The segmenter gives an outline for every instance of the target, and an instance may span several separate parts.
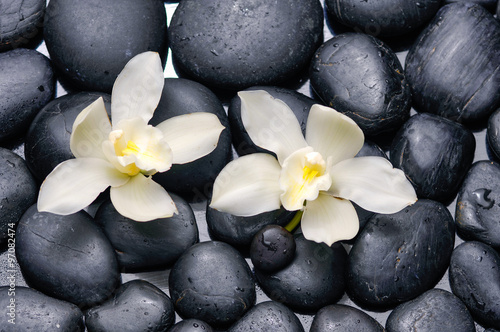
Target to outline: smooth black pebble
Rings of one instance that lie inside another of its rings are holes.
[[[311,325],[310,332],[339,331],[375,332],[384,332],[384,327],[372,317],[363,311],[351,306],[340,304],[332,304],[324,307],[317,312]]]
[[[487,127],[486,135],[488,146],[493,152],[495,157],[500,160],[500,107],[489,117]]]
[[[268,225],[257,232],[252,241],[250,248],[250,258],[255,268],[264,271],[275,271],[285,267],[287,265],[292,261],[295,255],[296,246],[294,236],[284,228],[278,225]]]
[[[185,319],[175,324],[168,332],[213,332],[213,330],[210,325],[200,320],[196,319]]]
[[[21,47],[31,47],[37,41],[37,37],[42,33],[43,21],[46,5],[46,0],[15,1],[9,0],[0,0],[0,6],[1,10],[0,15],[0,52]]]

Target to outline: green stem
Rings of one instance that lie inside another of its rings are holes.
[[[294,216],[292,220],[285,226],[285,229],[290,232],[292,232],[299,224],[301,220],[303,213],[302,209],[301,211],[300,209]]]

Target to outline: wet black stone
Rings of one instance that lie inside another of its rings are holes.
[[[354,307],[338,304],[329,305],[318,311],[314,317],[310,330],[310,332],[339,331],[375,332],[383,332],[384,330],[383,326],[366,313]]]
[[[26,165],[25,161],[19,156],[8,149],[0,148],[0,242],[0,251],[5,249],[10,242],[12,247],[15,247],[15,226],[23,214],[30,206],[36,202],[38,191],[38,185]]]
[[[55,84],[55,79],[52,67],[49,59],[42,54],[34,50],[24,49],[15,49],[15,50],[0,53],[0,89],[1,100],[0,98],[0,141],[22,136],[28,128],[30,123],[40,109],[48,103],[53,97]]]
[[[315,92],[325,104],[350,117],[357,123],[367,136],[372,136],[395,132],[410,116],[411,99],[410,90],[405,78],[402,67],[395,53],[383,42],[369,35],[357,33],[342,33],[325,42],[316,52],[310,66],[310,73],[311,85]]]
[[[488,121],[486,134],[488,146],[493,152],[496,158],[500,159],[500,108],[489,117]]]
[[[413,205],[397,213],[388,215],[378,214],[371,218],[356,240],[349,254],[347,270],[347,290],[350,297],[359,305],[367,308],[386,309],[412,299],[433,287],[442,277],[447,268],[454,245],[455,235],[453,218],[445,206],[438,202],[427,200],[419,200]]]
[[[163,59],[166,55],[166,14],[163,2],[152,0],[137,1],[129,0],[119,2],[112,0],[68,1],[63,0],[51,0],[46,9],[44,24],[44,36],[46,45],[51,58],[60,75],[71,84],[81,90],[102,91],[110,93],[115,80],[125,65],[133,56],[146,51],[157,51]]]
[[[466,177],[459,192],[456,206],[455,217],[458,235],[467,240],[474,240],[483,242],[500,251],[500,224],[497,219],[500,213],[500,164],[492,161],[479,161],[473,164]]]
[[[0,6],[2,9],[0,13],[0,52],[21,47],[32,46],[42,31],[43,20],[46,4],[46,0],[15,1],[10,0],[0,0]]]
[[[296,254],[293,261],[283,269],[270,273],[256,269],[255,274],[260,285],[266,294],[273,300],[284,304],[296,312],[312,314],[327,305],[332,304],[339,300],[344,293],[345,287],[345,272],[347,255],[345,249],[339,244],[334,244],[331,248],[326,245],[307,240],[299,234],[296,238]]]
[[[96,222],[100,224],[115,250],[122,272],[127,271],[150,270],[164,268],[170,266],[180,257],[182,253],[198,241],[198,230],[194,214],[189,204],[177,195],[170,194],[177,208],[178,213],[169,218],[158,219],[147,222],[138,222],[120,215],[109,200],[103,203],[99,208],[95,217]]]
[[[216,241],[209,241],[196,244],[187,250],[176,262],[170,272],[169,279],[169,287],[170,295],[175,305],[176,310],[181,317],[199,319],[206,322],[215,328],[224,328],[232,324],[254,305],[256,298],[255,286],[249,266],[240,253],[228,244]]]
[[[288,265],[293,259],[295,255],[296,244],[293,235],[284,228],[277,225],[268,225],[257,232],[252,241],[250,249],[250,258],[255,268],[264,271],[276,271]]]
[[[239,90],[256,85],[270,85],[286,81],[295,76],[307,65],[314,52],[321,42],[323,27],[323,10],[319,0],[299,1],[288,0],[277,3],[264,0],[218,0],[207,3],[202,0],[180,2],[173,15],[169,28],[169,37],[174,63],[182,73],[208,86],[234,90]]]
[[[211,195],[213,181],[222,169],[232,158],[231,141],[228,118],[220,101],[214,93],[204,86],[191,80],[175,78],[166,78],[160,102],[150,122],[154,126],[166,120],[175,116],[199,112],[207,112],[217,115],[222,125],[226,128],[220,133],[218,144],[214,151],[207,155],[194,161],[184,164],[175,164],[167,172],[155,174],[154,179],[169,191],[179,194],[191,201],[202,201]]]
[[[500,106],[500,70],[500,25],[486,9],[476,4],[459,2],[447,5],[441,8],[434,18],[417,39],[407,55],[405,72],[412,91],[413,106],[417,111],[433,113],[457,121],[467,123],[485,119]]]
[[[251,309],[230,328],[226,331],[231,332],[245,332],[249,331],[264,332],[272,331],[275,332],[304,332],[304,329],[300,321],[292,311],[284,305],[278,302],[272,301],[265,301],[256,305]]]
[[[474,241],[461,243],[453,252],[450,263],[449,272],[449,279],[452,292],[464,302],[475,320],[485,326],[500,329],[500,256],[493,248],[483,243]]]
[[[17,259],[28,285],[50,296],[76,304],[81,307],[89,307],[105,300],[111,295],[120,282],[120,277],[117,261],[112,247],[108,240],[100,229],[86,213],[82,211],[68,216],[62,216],[38,211],[35,205],[28,209],[19,222],[16,233],[16,251]]]
[[[170,332],[211,332],[214,330],[208,324],[200,320],[196,319],[185,319],[175,324],[169,331]]]
[[[144,280],[132,280],[120,286],[117,290],[113,297],[100,305],[92,308],[85,313],[85,321],[88,332],[113,331],[140,331],[163,332],[168,330],[175,323],[175,313],[172,301],[167,295],[154,285]]]
[[[2,331],[49,331],[76,332],[85,331],[83,320],[83,313],[76,305],[47,296],[31,288],[17,286],[12,290],[6,285],[5,287],[0,287],[0,305],[4,312],[0,317],[0,325]]]
[[[472,132],[460,124],[433,114],[421,113],[411,117],[394,137],[390,153],[392,163],[394,167],[402,169],[415,188],[418,197],[431,199],[446,203],[456,195],[460,187],[461,183],[472,163],[476,144]]]
[[[402,304],[395,308],[390,314],[387,320],[386,327],[387,332],[400,332],[415,331],[438,332],[444,331],[465,332],[474,332],[476,331],[473,319],[463,302],[457,297],[451,293],[442,289],[434,288],[424,293],[415,299]]]

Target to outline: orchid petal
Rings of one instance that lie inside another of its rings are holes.
[[[177,116],[166,120],[156,126],[156,128],[162,131],[166,141],[172,150],[173,159],[171,163],[182,164],[190,162],[200,158],[212,152],[217,146],[220,134],[224,128],[215,114],[201,112]]]
[[[392,164],[387,159],[380,157],[360,157],[345,160],[335,165],[331,168],[331,172],[333,181],[329,191],[333,196],[351,200],[363,208],[372,212],[388,214],[395,213],[407,206],[416,202],[417,198],[413,187],[406,177],[402,170],[393,168]]]
[[[246,91],[238,92],[241,102],[241,113],[242,121],[247,132],[254,143],[260,147],[275,153],[281,165],[290,154],[299,149],[307,146],[298,121],[291,109],[282,101],[274,98],[267,91],[257,90],[255,91]]]
[[[129,180],[128,176],[118,171],[108,162],[102,159],[94,158],[78,158],[65,161],[57,166],[47,177],[41,186],[38,201],[38,210],[62,215],[66,215],[74,213],[84,208],[93,202],[97,196],[109,186],[120,186],[125,184]]]
[[[111,124],[105,108],[104,102],[101,96],[99,98],[80,112],[74,122],[70,139],[70,147],[74,156],[78,158],[96,158],[107,159],[102,151],[102,142],[107,139],[111,129]]]
[[[214,183],[213,194],[210,206],[217,210],[239,216],[251,216],[270,211],[275,210],[280,208],[280,196],[281,192],[279,184],[279,179],[281,168],[276,158],[268,154],[258,153],[244,156],[232,161],[224,167],[217,177]]]
[[[357,124],[350,118],[338,112],[331,108],[317,104],[311,107],[306,126],[306,142],[318,152],[322,154],[324,158],[332,157],[332,163],[335,164],[346,159],[353,158],[359,151],[362,147],[364,142],[364,134]]]
[[[159,55],[154,52],[144,52],[133,57],[125,66],[115,81],[112,92],[111,109],[113,127],[118,123],[124,119],[129,119],[137,117],[141,117],[146,123],[151,119],[161,97],[164,83],[164,77],[162,64]]]
[[[339,199],[323,193],[321,193],[315,201],[308,201],[303,213],[301,224],[301,228],[305,238],[319,243],[323,242],[330,246],[337,241],[352,239],[357,233],[359,229],[359,220],[356,212],[351,202],[347,200]]]
[[[148,221],[160,218],[167,218],[172,216],[177,210],[173,200],[163,187],[155,182],[149,177],[144,176],[140,173],[130,179],[125,185],[118,187],[112,187],[110,191],[110,198],[116,210],[125,217],[138,221]]]

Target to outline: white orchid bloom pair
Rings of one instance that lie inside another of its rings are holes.
[[[80,113],[74,122],[70,141],[71,150],[76,158],[62,162],[48,175],[41,187],[38,200],[38,210],[63,215],[74,213],[91,204],[100,193],[109,187],[111,200],[117,211],[124,216],[139,221],[147,221],[159,218],[171,217],[177,210],[173,201],[164,188],[151,179],[151,175],[169,170],[172,164],[182,164],[195,160],[208,154],[216,147],[220,134],[224,128],[215,114],[197,113],[178,116],[167,120],[154,127],[148,124],[161,98],[164,82],[163,68],[158,53],[146,52],[136,56],[129,61],[117,78],[113,87],[111,101],[111,124],[106,111],[103,99],[99,98]]]
[[[290,211],[303,211],[300,228],[307,239],[328,244],[353,238],[359,230],[359,218],[350,200],[367,210],[379,213],[394,213],[415,202],[417,198],[414,189],[401,170],[395,169],[389,161],[381,157],[355,157],[364,144],[363,132],[354,121],[331,108],[316,104],[311,107],[304,139],[299,123],[290,108],[282,101],[274,98],[265,91],[240,91],[242,121],[250,137],[255,144],[276,154],[277,158],[269,154],[257,153],[241,157],[231,162],[223,169],[215,180],[211,205],[214,209],[240,216],[250,216],[277,209],[281,206]]]

